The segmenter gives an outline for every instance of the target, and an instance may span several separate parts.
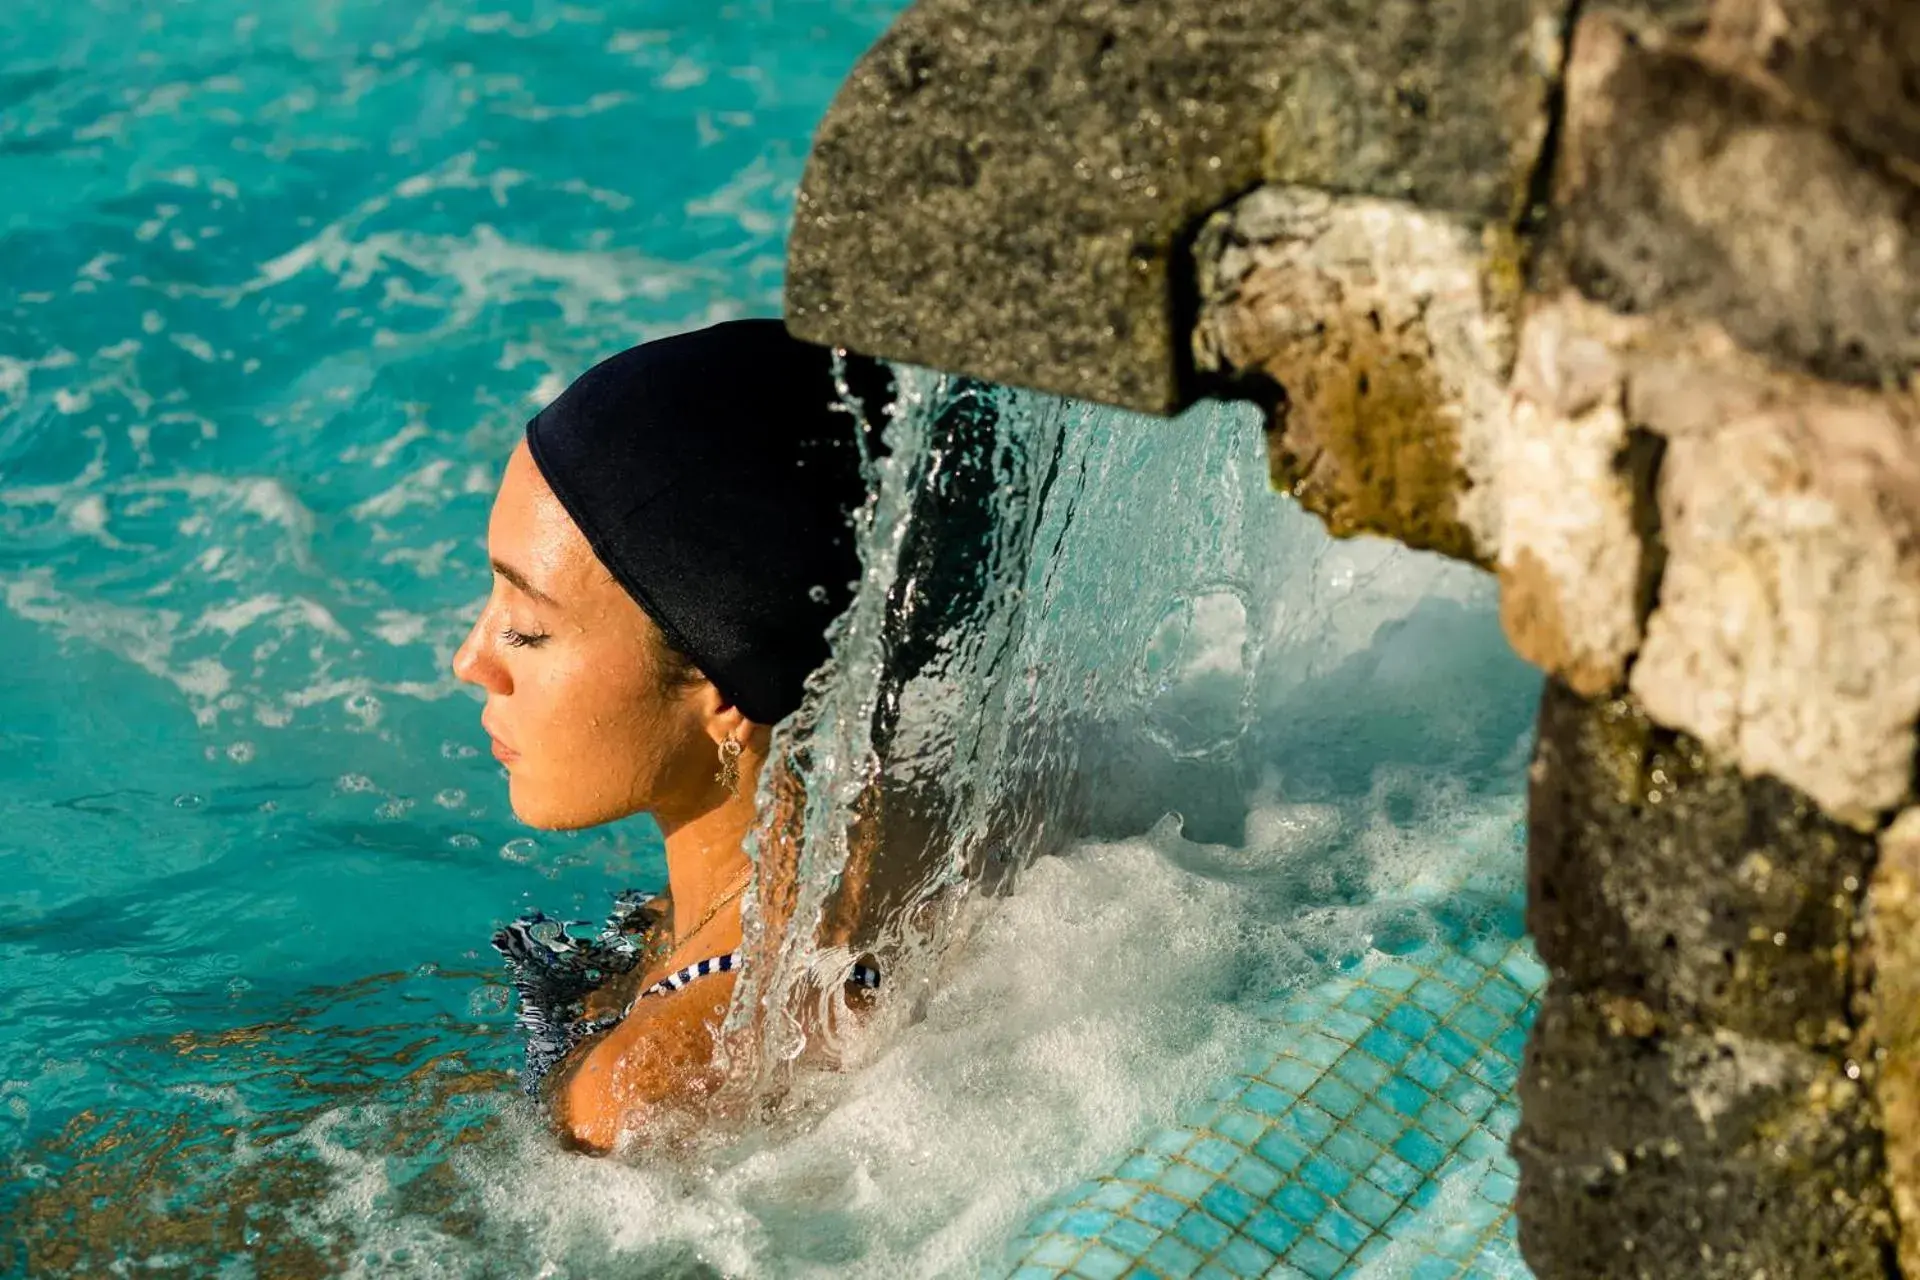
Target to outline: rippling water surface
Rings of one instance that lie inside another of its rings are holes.
[[[1242,414],[1204,412],[1174,428],[1087,418],[1076,429],[1166,432],[1133,461],[1098,453],[1109,494],[1134,472],[1177,477],[1226,467],[1238,524],[1209,520],[1209,486],[1129,497],[1162,532],[1195,538],[1155,633],[1129,664],[1142,740],[1182,763],[1128,774],[1105,798],[1100,838],[1036,867],[1015,896],[985,917],[923,1018],[837,1083],[803,1091],[776,1133],[716,1152],[700,1169],[627,1167],[560,1155],[504,1103],[516,1051],[485,936],[521,905],[597,915],[607,890],[659,876],[658,841],[638,822],[567,837],[519,827],[477,727],[477,704],[447,674],[452,650],[485,592],[484,523],[497,468],[528,414],[597,357],[634,341],[778,305],[784,233],[807,139],[840,77],[901,5],[856,0],[374,3],[371,0],[14,0],[0,29],[0,1272],[57,1275],[669,1275],[699,1265],[757,1273],[971,1274],[1038,1201],[1228,1070],[1274,986],[1301,958],[1364,955],[1382,933],[1414,928],[1441,870],[1517,866],[1518,778],[1534,685],[1499,642],[1486,588],[1466,573],[1365,544],[1335,548],[1281,501],[1260,495],[1256,426]],[[1100,571],[1072,583],[1126,582],[1131,518],[1109,511],[1077,555]],[[1275,636],[1260,691],[1244,688],[1246,638]],[[1247,547],[1285,558],[1284,572],[1248,573]]]

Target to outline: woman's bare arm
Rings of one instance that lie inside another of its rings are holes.
[[[638,1002],[629,1016],[588,1049],[562,1077],[552,1095],[554,1118],[564,1136],[584,1150],[600,1154],[612,1151],[621,1136],[658,1110],[686,1111],[715,1090],[720,1078],[713,1062],[716,1041],[735,988],[736,974],[728,973],[702,979],[679,991]]]

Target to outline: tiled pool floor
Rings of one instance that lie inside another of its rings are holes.
[[[1110,1172],[1070,1188],[1033,1221],[1011,1250],[1010,1280],[1266,1277],[1301,1280],[1367,1275],[1423,1280],[1527,1275],[1517,1250],[1511,1209],[1517,1171],[1506,1147],[1518,1115],[1514,1092],[1525,1040],[1546,975],[1526,940],[1489,938],[1383,958],[1303,992],[1281,1006],[1274,1037],[1208,1099],[1136,1148]]]

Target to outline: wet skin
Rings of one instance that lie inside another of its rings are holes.
[[[672,685],[659,630],[603,566],[540,474],[523,442],[510,457],[492,511],[487,538],[494,571],[493,593],[452,661],[456,676],[486,692],[483,725],[509,774],[512,808],[522,821],[545,830],[579,829],[642,813],[653,815],[665,838],[673,916],[670,946],[637,986],[704,958],[735,950],[742,940],[738,896],[751,866],[741,846],[754,821],[753,785],[768,752],[770,729],[753,723],[706,679]],[[706,978],[672,994],[648,999],[610,1033],[582,1047],[554,1076],[551,1097],[562,1133],[587,1151],[610,1151],[625,1133],[661,1108],[706,1096],[713,1085],[714,1039],[736,982],[729,974]],[[716,781],[720,745],[730,739],[742,745],[738,796]]]

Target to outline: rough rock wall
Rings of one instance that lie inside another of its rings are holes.
[[[1532,919],[1553,983],[1528,1056],[1520,1211],[1527,1256],[1541,1276],[1920,1276],[1920,393],[1920,4],[1913,0],[1157,0],[920,0],[856,74],[823,129],[802,190],[793,244],[789,321],[803,336],[1153,411],[1226,388],[1269,402],[1273,479],[1343,534],[1373,532],[1481,564],[1498,574],[1509,638],[1550,676],[1533,776]]]
[[[1920,4],[1729,0],[1713,5],[1583,5],[1572,26],[1537,207],[1508,225],[1397,201],[1276,185],[1249,195],[1214,217],[1200,237],[1199,366],[1270,375],[1287,389],[1270,431],[1275,478],[1341,532],[1377,532],[1489,565],[1501,577],[1503,621],[1516,648],[1551,674],[1533,776],[1531,921],[1553,981],[1530,1051],[1520,1135],[1522,1243],[1540,1275],[1886,1276],[1892,1256],[1920,1276],[1920,809],[1888,825],[1914,798],[1920,712],[1920,396]]]

